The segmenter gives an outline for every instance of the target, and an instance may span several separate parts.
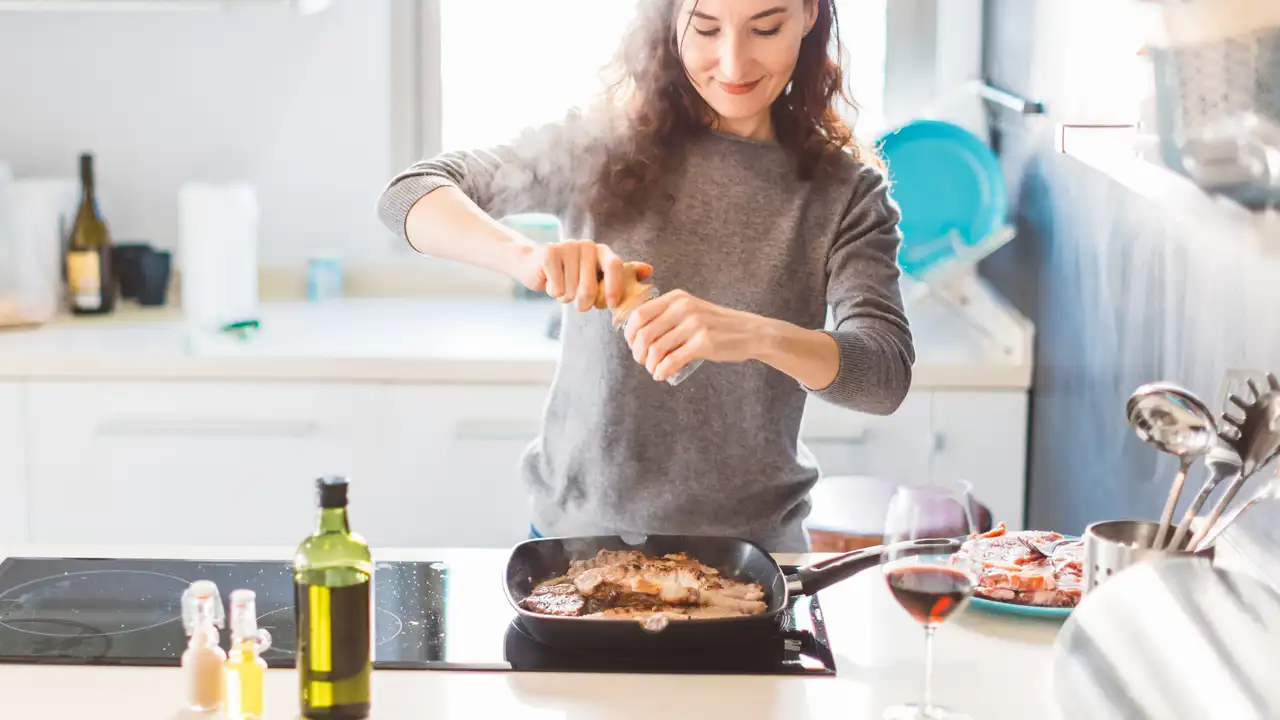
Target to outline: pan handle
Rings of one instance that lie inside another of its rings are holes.
[[[879,545],[850,552],[800,568],[788,580],[788,593],[792,595],[813,595],[822,590],[879,564],[883,553],[890,550],[898,556],[905,556],[921,554],[939,554],[956,552],[962,546],[962,540],[954,538],[926,538],[901,542],[886,546]]]

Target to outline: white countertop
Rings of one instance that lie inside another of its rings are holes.
[[[39,328],[0,330],[0,379],[230,379],[549,384],[554,376],[560,344],[546,335],[552,317],[561,307],[546,301],[518,301],[502,297],[443,297],[396,299],[352,298],[316,304],[304,302],[269,302],[262,305],[260,334],[248,341],[188,332],[181,312],[173,309],[124,309],[106,318],[63,318]],[[1013,356],[994,349],[984,335],[943,307],[923,301],[909,312],[918,356],[914,374],[916,388],[1028,388],[1031,380],[1030,329]]]
[[[880,573],[871,569],[819,593],[838,666],[837,677],[802,678],[444,671],[377,671],[374,680],[373,718],[501,718],[576,720],[711,718],[802,720],[879,718],[885,705],[918,699],[922,684],[923,630],[891,599]],[[983,720],[1059,718],[1050,695],[1051,648],[1059,622],[991,614],[969,607],[939,629],[935,641],[935,699]],[[179,717],[182,698],[182,676],[177,668],[118,668],[74,666],[0,665],[0,716],[49,720],[144,720]],[[13,547],[0,547],[0,556],[169,557],[216,559],[288,559],[293,548],[161,548]],[[375,560],[429,560],[493,570],[505,562],[505,550],[386,550],[375,551]],[[294,670],[269,670],[266,688],[267,720],[296,718],[297,706]],[[781,562],[803,562],[827,556],[778,556]]]

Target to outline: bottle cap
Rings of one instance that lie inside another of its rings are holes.
[[[182,602],[184,627],[188,636],[192,635],[198,627],[206,623],[218,628],[225,627],[225,613],[221,602],[219,590],[214,582],[207,580],[199,580],[192,583],[182,595]]]
[[[245,589],[236,589],[230,595],[231,614],[231,626],[233,642],[240,642],[246,640],[254,640],[257,652],[265,651],[271,644],[271,636],[265,628],[260,629],[257,624],[256,594],[253,590]]]
[[[320,508],[338,508],[347,506],[347,494],[348,482],[345,477],[337,476],[328,476],[317,479],[317,486]]]

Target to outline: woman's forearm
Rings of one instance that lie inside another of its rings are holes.
[[[806,329],[781,320],[763,318],[762,334],[764,341],[759,344],[755,359],[768,365],[790,376],[811,390],[823,390],[834,382],[840,369],[840,357],[839,346],[833,337],[823,332]]]
[[[531,242],[513,230],[493,219],[457,187],[445,186],[429,192],[414,203],[405,219],[405,233],[410,243],[418,252],[435,257],[457,261],[499,272],[516,278],[520,271],[520,260],[536,249]]]

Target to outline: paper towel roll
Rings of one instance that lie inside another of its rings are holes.
[[[190,183],[181,187],[179,193],[179,264],[182,307],[189,321],[200,328],[213,331],[227,323],[257,318],[259,301],[257,232],[259,213],[255,188],[247,183],[216,184],[206,183]]]
[[[62,303],[62,251],[78,208],[81,192],[79,181],[73,178],[29,178],[15,181],[9,185],[3,214],[7,216],[7,237],[0,239],[5,246],[7,271],[0,280],[1,290],[16,300],[17,314],[26,322],[41,323],[52,319]]]

